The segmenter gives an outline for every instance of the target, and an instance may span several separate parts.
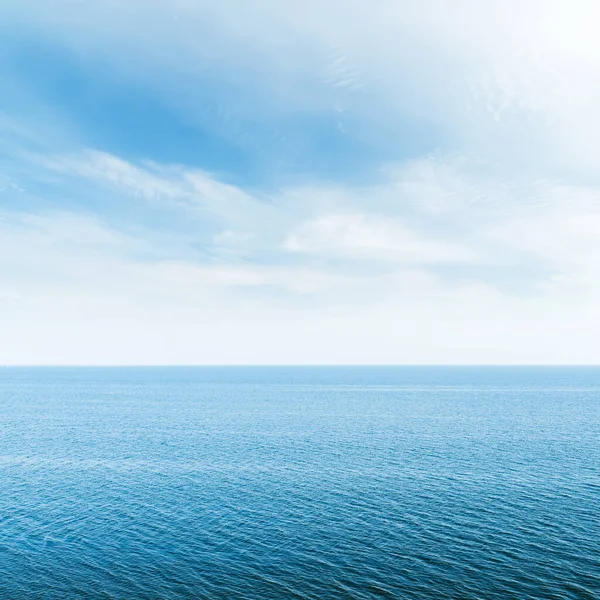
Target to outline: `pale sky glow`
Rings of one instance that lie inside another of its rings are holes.
[[[600,3],[580,0],[329,1],[139,0],[88,2],[73,0],[3,0],[0,11],[0,364],[511,364],[598,363],[600,359],[600,81]]]

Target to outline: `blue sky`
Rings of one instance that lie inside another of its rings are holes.
[[[600,321],[596,316],[600,298],[600,166],[598,105],[600,48],[594,26],[600,11],[594,2],[433,0],[420,3],[384,0],[374,5],[363,0],[316,2],[164,0],[85,2],[74,0],[0,1],[0,364],[167,364],[596,363]]]

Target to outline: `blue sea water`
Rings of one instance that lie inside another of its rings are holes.
[[[287,367],[206,367],[196,368],[0,368],[0,598],[13,599],[95,598],[320,599],[421,598],[484,599],[600,599],[600,368]]]

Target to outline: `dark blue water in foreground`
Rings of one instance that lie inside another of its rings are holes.
[[[600,599],[600,369],[581,368],[264,368],[0,369],[0,598],[47,598],[313,598]]]

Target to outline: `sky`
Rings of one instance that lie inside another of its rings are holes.
[[[0,365],[303,364],[597,364],[600,360],[600,42],[597,32],[600,4],[589,0],[317,0],[102,0],[0,0]]]

